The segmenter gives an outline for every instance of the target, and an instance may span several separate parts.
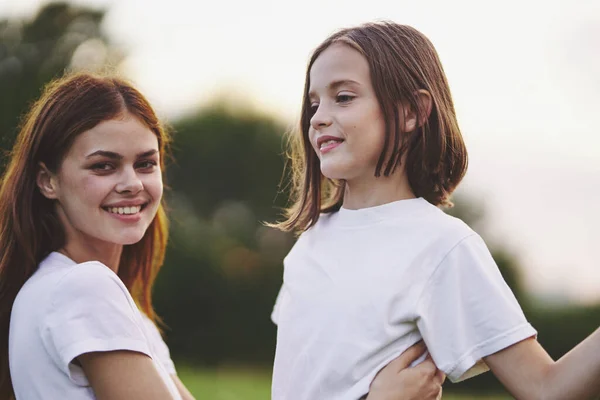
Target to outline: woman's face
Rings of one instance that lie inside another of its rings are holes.
[[[141,240],[156,214],[162,197],[163,189],[157,136],[133,115],[126,113],[122,117],[102,122],[93,128],[77,136],[55,175],[51,179],[54,196],[45,196],[57,199],[57,212],[65,230],[67,245],[77,242],[93,245],[103,242],[121,245],[133,244]]]

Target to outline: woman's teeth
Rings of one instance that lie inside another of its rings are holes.
[[[141,206],[132,206],[130,207],[115,207],[105,208],[108,212],[118,214],[135,214],[141,211]]]

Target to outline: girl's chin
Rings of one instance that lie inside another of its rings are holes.
[[[342,180],[348,179],[351,175],[352,176],[358,166],[354,166],[350,163],[344,162],[337,162],[337,160],[322,160],[320,166],[320,168],[322,175],[329,179]]]
[[[323,169],[322,167],[321,172],[322,174],[325,178],[333,180],[344,180],[345,178],[345,174],[341,173],[338,171],[327,169]]]

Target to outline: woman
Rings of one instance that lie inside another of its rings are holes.
[[[48,398],[81,399],[94,398],[134,398],[157,399],[191,397],[169,367],[168,351],[161,363],[160,350],[166,347],[157,333],[151,299],[152,284],[163,261],[167,238],[167,222],[162,204],[162,168],[169,139],[148,102],[137,90],[123,80],[82,74],[63,78],[48,86],[28,115],[19,134],[0,188],[0,277],[2,353],[2,394],[5,399],[11,391],[7,355],[10,362],[10,376],[16,397],[25,399]]]

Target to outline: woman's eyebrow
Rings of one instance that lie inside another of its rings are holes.
[[[102,156],[111,159],[116,160],[120,160],[124,158],[123,156],[115,152],[102,150],[98,150],[86,156],[86,159],[93,158],[91,157],[98,156]],[[139,158],[148,157],[158,153],[158,150],[154,149],[137,154],[137,156],[135,157]]]
[[[117,153],[110,151],[100,150],[98,150],[86,156],[86,160],[87,159],[97,156],[100,156],[115,160],[120,160],[124,157],[123,156]]]

